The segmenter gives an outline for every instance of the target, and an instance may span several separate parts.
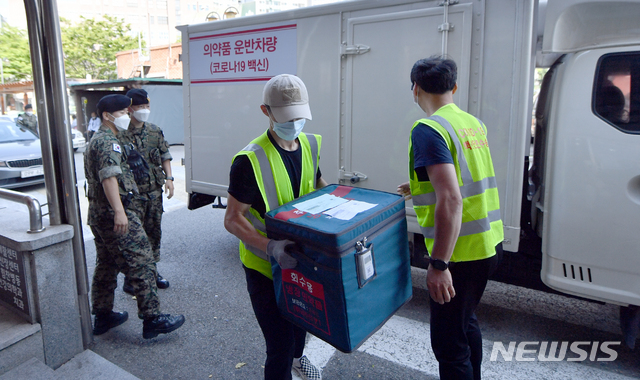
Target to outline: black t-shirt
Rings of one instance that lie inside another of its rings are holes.
[[[411,136],[413,149],[414,161],[414,167],[419,181],[428,181],[427,167],[431,165],[446,163],[454,164],[451,152],[447,146],[446,142],[442,136],[434,129],[420,122],[420,124],[414,128]]]
[[[263,218],[266,211],[266,207],[262,198],[252,167],[251,162],[246,155],[240,155],[233,161],[230,172],[230,181],[228,193],[242,203],[250,204]],[[275,146],[283,161],[289,176],[295,198],[299,198],[302,167],[302,149],[300,145],[296,151],[288,151],[281,148],[272,137],[270,130],[267,133],[271,143]],[[321,176],[320,167],[318,167],[316,182]]]

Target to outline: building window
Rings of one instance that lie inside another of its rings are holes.
[[[130,7],[138,7],[139,3],[138,0],[127,0],[127,6]]]
[[[175,0],[175,8],[176,12],[180,11],[181,9],[181,5],[180,0]]]
[[[138,25],[139,19],[138,15],[127,15],[125,19],[125,22],[131,25],[133,29],[137,29]]]
[[[157,0],[156,3],[156,8],[161,9],[167,9],[167,1],[165,0]]]
[[[154,24],[154,16],[149,16],[149,22],[150,24]]]
[[[164,16],[157,16],[157,24],[160,25],[167,25],[168,23],[168,17]]]
[[[598,63],[595,81],[592,106],[594,114],[623,132],[635,134],[640,134],[640,52],[621,53],[607,54],[601,57]]]

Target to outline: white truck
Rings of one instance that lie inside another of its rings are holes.
[[[515,284],[534,277],[558,292],[623,306],[640,304],[640,2],[632,1],[536,0],[373,0],[345,2],[201,24],[182,26],[186,186],[191,195],[190,209],[226,196],[231,157],[269,126],[259,107],[265,82],[276,74],[289,73],[300,76],[308,88],[313,119],[305,125],[305,131],[323,135],[320,169],[326,181],[394,192],[408,177],[408,147],[411,125],[424,114],[413,104],[409,71],[416,60],[441,53],[454,59],[458,65],[458,88],[453,101],[485,122],[498,182],[505,233],[505,255],[502,278]],[[421,265],[419,229],[409,201],[407,205],[410,237],[414,242],[414,265]],[[536,67],[549,67],[536,103],[536,124],[532,134],[533,83]]]

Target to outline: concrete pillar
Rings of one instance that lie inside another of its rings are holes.
[[[83,351],[82,339],[72,244],[74,227],[67,225],[57,225],[47,226],[45,231],[33,234],[26,232],[29,225],[24,213],[5,209],[0,214],[0,224],[3,228],[0,232],[0,291],[0,299],[4,304],[26,319],[41,324],[45,363],[51,368],[56,369],[79,353]],[[15,283],[22,284],[23,289],[18,291]],[[22,276],[21,280],[16,282],[16,276]]]

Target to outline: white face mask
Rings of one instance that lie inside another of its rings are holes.
[[[292,141],[296,139],[302,130],[307,119],[300,119],[298,120],[281,123],[274,122],[273,129],[279,137],[283,139],[288,141]]]
[[[33,112],[30,111],[26,111],[26,114],[30,116],[33,115]]]
[[[421,111],[423,111],[419,103],[419,92],[418,95],[413,95],[413,101],[415,106]]]
[[[128,115],[124,115],[117,118],[115,118],[111,113],[110,115],[115,119],[112,121],[118,130],[127,130],[130,123],[130,119]]]
[[[136,120],[143,122],[147,121],[150,113],[150,110],[148,109],[141,109],[133,112],[133,115]]]

